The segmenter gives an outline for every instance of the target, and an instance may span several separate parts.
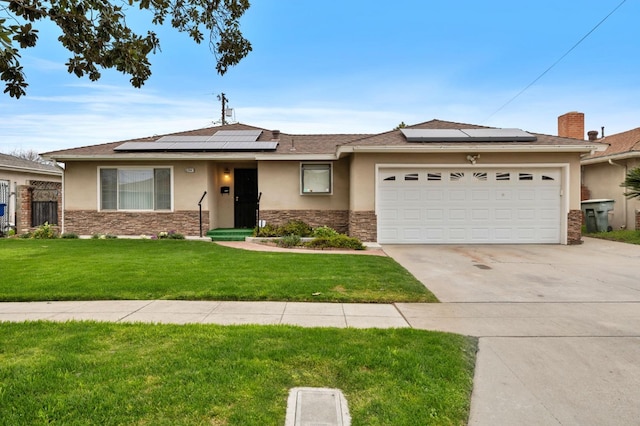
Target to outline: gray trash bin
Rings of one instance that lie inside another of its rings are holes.
[[[606,232],[611,230],[608,219],[608,213],[613,210],[614,203],[614,199],[593,199],[581,201],[581,205],[582,211],[585,217],[587,230],[588,233],[597,232]]]
[[[6,204],[4,203],[0,203],[0,217],[5,215]]]

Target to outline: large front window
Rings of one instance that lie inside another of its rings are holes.
[[[100,194],[101,210],[171,210],[171,168],[144,168],[100,168]]]

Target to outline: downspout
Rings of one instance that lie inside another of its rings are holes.
[[[623,201],[623,220],[624,226],[623,224],[623,229],[627,229],[627,198],[628,197],[624,196]],[[624,178],[626,179],[627,174],[628,170],[627,169],[627,165],[622,165],[614,162],[613,160],[609,159],[608,162],[611,165],[620,167],[624,169]],[[625,193],[627,188],[628,187],[625,187]]]

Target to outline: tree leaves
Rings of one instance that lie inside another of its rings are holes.
[[[0,17],[0,78],[6,85],[4,92],[15,98],[25,95],[27,85],[23,69],[19,62],[19,50],[35,46],[38,40],[38,32],[31,23],[48,18],[63,31],[58,40],[72,54],[66,64],[68,72],[79,77],[88,76],[93,82],[101,77],[100,70],[113,68],[131,76],[130,82],[135,87],[141,87],[151,75],[151,65],[148,55],[160,49],[160,41],[154,31],[147,31],[146,35],[139,35],[126,25],[125,3],[114,4],[109,0],[9,0],[8,8],[0,9],[0,14],[6,13],[6,17]],[[151,24],[162,25],[167,19],[177,31],[185,33],[198,44],[205,40],[205,33],[209,33],[210,48],[217,60],[216,71],[223,76],[230,67],[240,62],[252,49],[250,42],[240,32],[239,20],[250,6],[249,0],[128,0],[129,7],[137,4],[139,9],[152,11]],[[6,25],[7,18],[18,25]]]
[[[625,181],[619,186],[625,187],[629,190],[623,194],[629,198],[636,198],[640,199],[640,167],[629,170],[626,176]]]

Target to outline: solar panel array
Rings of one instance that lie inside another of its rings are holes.
[[[536,136],[519,129],[504,129],[495,128],[491,129],[400,129],[408,142],[530,142],[538,140]]]
[[[224,131],[218,131],[214,134],[210,136],[165,136],[160,138],[154,142],[126,142],[115,148],[115,151],[145,151],[149,152],[156,151],[191,152],[192,151],[254,151],[275,150],[278,145],[278,141],[271,141],[257,142],[262,132],[261,130],[226,130]]]

